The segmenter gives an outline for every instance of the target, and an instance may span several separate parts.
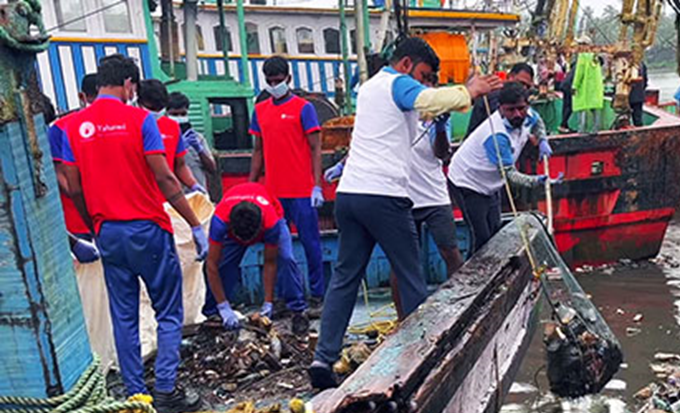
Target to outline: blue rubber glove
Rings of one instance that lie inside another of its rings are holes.
[[[270,302],[264,302],[259,312],[260,316],[265,317],[271,319],[273,311],[273,304]]]
[[[550,179],[550,181],[551,185],[558,185],[564,182],[564,173],[560,171],[557,177],[558,178]],[[548,178],[548,176],[546,175],[543,175],[539,176],[539,182],[540,184],[544,184]]]
[[[191,193],[192,192],[199,192],[205,194],[207,194],[207,191],[201,184],[197,183],[190,188]]]
[[[438,116],[434,118],[435,126],[435,131],[438,133],[446,132],[447,128],[447,125],[450,115],[449,113],[445,113],[443,114]]]
[[[551,157],[553,152],[547,140],[548,139],[541,139],[538,144],[539,150],[539,159],[541,160],[545,157],[549,158]]]
[[[321,207],[324,203],[324,201],[325,201],[323,196],[322,189],[320,186],[315,186],[313,189],[311,196],[311,203],[312,207],[317,208]]]
[[[206,150],[198,133],[193,129],[189,129],[184,133],[183,138],[186,145],[194,149],[199,154],[206,151]]]
[[[337,180],[339,180],[342,175],[344,168],[344,162],[339,162],[331,167],[327,169],[324,173],[324,178],[326,182],[331,183]]]
[[[77,240],[77,242],[73,245],[71,249],[77,260],[81,263],[91,263],[96,261],[100,259],[100,254],[95,244],[84,240]]]
[[[197,254],[196,261],[202,261],[206,258],[208,251],[208,241],[205,233],[201,225],[191,228],[194,242],[196,247]]]
[[[228,301],[225,301],[217,305],[218,310],[223,323],[224,328],[228,330],[238,330],[241,326],[237,316],[232,309]]]

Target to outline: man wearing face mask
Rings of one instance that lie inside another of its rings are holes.
[[[180,125],[165,115],[165,109],[168,103],[168,94],[165,85],[157,79],[148,79],[140,82],[138,94],[139,106],[149,111],[157,121],[158,127],[162,137],[166,153],[166,159],[169,167],[175,174],[181,183],[193,191],[197,191],[207,194],[206,189],[195,178],[192,172],[185,161],[185,156],[187,152],[184,141],[181,137]]]
[[[537,121],[537,115],[528,105],[526,88],[518,82],[506,82],[498,95],[499,108],[466,138],[454,155],[448,172],[449,188],[467,223],[472,228],[473,247],[475,251],[485,244],[501,227],[501,190],[504,184],[501,168],[505,171],[508,180],[511,184],[534,188],[542,186],[549,177],[528,175],[518,172],[514,165],[528,140],[532,129]],[[562,182],[559,177],[554,183]]]
[[[257,182],[265,170],[265,186],[271,195],[279,199],[284,210],[286,221],[294,223],[297,229],[304,248],[307,261],[312,304],[319,306],[324,296],[324,284],[320,235],[316,208],[322,207],[324,200],[321,185],[321,154],[320,127],[315,109],[308,101],[292,94],[289,88],[290,77],[288,60],[278,55],[264,61],[263,70],[267,83],[266,90],[272,97],[256,104],[249,131],[256,138],[251,163],[250,182]]]
[[[312,386],[323,389],[338,385],[330,367],[338,359],[347,327],[352,314],[359,287],[374,248],[377,243],[386,254],[395,275],[404,316],[411,314],[427,297],[427,290],[420,263],[415,225],[411,211],[413,203],[408,197],[409,171],[412,148],[418,138],[416,127],[419,118],[431,119],[444,113],[467,110],[472,99],[500,87],[501,81],[495,76],[474,78],[465,86],[427,88],[421,83],[439,70],[439,59],[430,46],[421,38],[406,38],[398,44],[388,65],[361,86],[359,90],[350,151],[337,191],[335,215],[339,231],[338,261],[326,295],[321,322],[320,335],[313,362],[309,369]]]
[[[112,55],[101,59],[97,76],[100,87],[98,96],[92,105],[75,114],[66,126],[62,152],[69,194],[87,226],[95,233],[103,264],[117,353],[123,379],[128,395],[147,394],[139,335],[139,277],[144,282],[152,302],[157,322],[158,350],[155,366],[154,406],[159,413],[191,412],[201,409],[200,398],[176,385],[183,321],[181,267],[175,247],[171,221],[160,200],[161,194],[190,225],[197,250],[197,260],[203,260],[207,254],[207,238],[199,222],[184,196],[179,182],[168,166],[162,139],[155,120],[148,112],[125,104],[135,96],[140,73],[133,59],[120,55]]]
[[[205,139],[200,133],[194,130],[189,120],[188,114],[190,102],[187,96],[180,92],[173,92],[168,95],[168,100],[166,108],[167,117],[178,123],[180,127],[181,139],[187,151],[184,160],[197,183],[203,188],[208,188],[208,176],[213,176],[217,171],[217,166],[213,156]],[[185,183],[186,191],[191,191],[195,189]]]

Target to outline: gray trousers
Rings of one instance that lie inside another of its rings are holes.
[[[416,229],[411,212],[412,202],[406,198],[373,195],[338,193],[336,199],[336,219],[339,231],[339,247],[337,264],[326,293],[321,322],[319,343],[316,348],[315,359],[330,364],[334,363],[339,357],[345,333],[355,305],[360,284],[376,243],[383,249],[395,274],[405,315],[412,312],[427,298],[427,290],[420,263]]]

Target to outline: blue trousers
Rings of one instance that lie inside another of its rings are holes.
[[[180,346],[182,335],[183,314],[182,297],[182,273],[172,234],[160,228],[156,223],[149,221],[136,221],[114,222],[103,223],[96,241],[101,254],[109,300],[115,342],[123,380],[129,395],[148,392],[145,385],[139,333],[139,300],[140,290],[139,277],[144,282],[151,300],[157,323],[158,351],[155,364],[156,390],[167,392],[174,390],[177,370],[180,360]]]
[[[301,242],[304,248],[307,262],[310,291],[312,296],[320,298],[324,296],[325,287],[322,260],[322,255],[320,233],[318,223],[318,214],[316,208],[312,207],[310,198],[280,198],[279,200],[283,206],[286,220],[294,223],[297,228]]]
[[[279,292],[286,302],[289,309],[296,312],[305,310],[307,306],[305,300],[303,278],[293,255],[292,237],[285,221],[281,220],[279,224],[281,228],[278,244],[277,277],[277,286]],[[219,266],[219,273],[225,295],[229,299],[241,277],[241,271],[240,264],[248,247],[229,239],[223,243],[221,260]],[[207,317],[217,314],[217,303],[210,289],[206,289],[206,300],[202,310],[203,314]],[[209,285],[206,277],[206,286]]]
[[[320,335],[315,354],[315,359],[332,365],[338,358],[343,344],[343,339],[355,305],[360,284],[376,243],[383,249],[396,276],[398,288],[405,314],[413,312],[427,297],[427,289],[420,262],[416,231],[411,209],[413,204],[409,199],[374,195],[338,193],[336,200],[336,216],[339,232],[339,248],[336,268],[332,276],[326,296],[321,320]]]

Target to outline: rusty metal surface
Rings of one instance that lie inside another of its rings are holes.
[[[0,124],[18,119],[22,105],[15,93],[23,89],[29,98],[31,110],[33,114],[40,112],[43,104],[34,68],[35,54],[46,50],[49,44],[49,37],[46,32],[41,17],[41,6],[38,0],[18,0],[0,6]]]
[[[377,411],[391,404],[403,412],[411,409],[416,411],[441,412],[465,382],[466,377],[517,303],[523,293],[536,287],[522,247],[516,224],[508,225],[498,234],[413,314],[378,348],[364,364],[337,389],[323,393],[312,401],[316,412],[323,413],[357,411]],[[543,228],[537,219],[528,214],[519,218],[518,222],[526,231],[539,256],[544,246],[534,244]]]

